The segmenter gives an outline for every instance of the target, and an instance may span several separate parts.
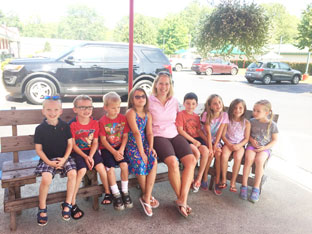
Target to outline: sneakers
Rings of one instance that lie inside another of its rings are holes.
[[[132,200],[128,191],[127,193],[122,192],[122,196],[123,204],[124,204],[126,208],[132,208],[133,206]]]
[[[252,191],[251,195],[249,199],[249,201],[252,201],[250,202],[255,203],[259,201],[260,190],[257,188],[253,188]]]
[[[115,209],[118,210],[124,210],[125,206],[124,205],[123,200],[120,193],[116,193],[118,194],[113,194],[113,204]]]
[[[202,181],[201,184],[200,188],[204,191],[208,191],[208,181]]]
[[[215,184],[214,189],[214,194],[219,196],[220,195],[222,194],[222,189],[221,189],[219,184]]]
[[[247,186],[241,186],[240,189],[240,198],[244,200],[247,200],[248,193],[248,189]]]

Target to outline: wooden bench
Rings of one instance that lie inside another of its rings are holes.
[[[39,202],[38,195],[26,197],[21,192],[21,187],[27,185],[34,184],[38,181],[34,171],[39,160],[20,161],[19,156],[19,152],[24,151],[32,151],[35,149],[34,140],[34,127],[27,127],[27,125],[38,125],[44,120],[40,109],[17,110],[13,108],[10,110],[0,110],[0,126],[10,126],[12,129],[12,134],[1,138],[1,155],[10,155],[7,153],[13,153],[13,161],[4,161],[2,168],[2,186],[5,190],[4,201],[4,212],[10,213],[10,230],[16,230],[16,215],[25,209],[38,207]],[[98,184],[97,173],[93,170],[88,172],[84,179],[84,186],[78,190],[78,197],[93,197],[93,209],[98,210],[99,206],[98,197],[104,193],[103,186]],[[64,201],[66,196],[66,191],[60,191],[56,192],[50,191],[47,198],[47,205]],[[64,108],[61,118],[67,122],[74,118],[75,115],[72,108]],[[104,113],[103,108],[94,108],[93,113],[93,117],[98,120]],[[166,181],[168,179],[167,172],[160,172],[162,173],[157,173],[156,182]],[[18,134],[18,127],[29,128],[28,135],[22,135]],[[129,177],[129,187],[137,186],[137,182],[134,176]],[[121,107],[121,113],[125,113],[126,107]],[[37,154],[33,152],[34,156]]]

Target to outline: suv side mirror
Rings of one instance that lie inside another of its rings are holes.
[[[74,57],[72,56],[68,56],[64,61],[69,64],[74,65]]]

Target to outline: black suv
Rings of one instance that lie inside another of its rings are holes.
[[[3,76],[3,82],[6,89],[13,97],[21,98],[25,96],[30,103],[39,104],[43,102],[43,97],[47,95],[53,95],[59,92],[60,96],[85,94],[92,95],[102,95],[110,91],[115,91],[123,96],[128,94],[128,61],[129,53],[128,44],[122,43],[85,43],[74,47],[57,58],[32,58],[12,60],[9,64],[4,67]],[[147,92],[151,92],[152,83],[155,78],[157,73],[161,71],[166,71],[172,74],[170,62],[160,49],[152,46],[134,45],[133,70],[133,84],[144,88]]]

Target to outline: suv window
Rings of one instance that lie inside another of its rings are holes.
[[[193,63],[198,64],[201,62],[201,58],[196,58],[193,62]]]
[[[277,62],[271,62],[267,63],[267,66],[265,67],[272,69],[279,69],[279,66]]]
[[[263,63],[261,62],[253,62],[255,63],[251,63],[248,67],[249,68],[260,68],[261,67]]]
[[[103,62],[104,60],[104,47],[100,46],[86,46],[84,47],[76,48],[75,51],[69,56],[73,56],[73,59],[78,62]]]
[[[155,63],[160,63],[164,61],[164,59],[166,59],[165,55],[161,53],[161,51],[155,49],[151,50],[147,49],[143,49],[142,52],[147,58],[150,62]]]
[[[280,69],[286,70],[290,70],[288,69],[290,68],[288,64],[282,63],[280,63]]]
[[[108,62],[112,63],[117,62],[122,62],[127,63],[129,60],[129,50],[128,48],[114,47],[105,47],[104,54],[104,62]],[[135,62],[137,59],[135,55],[134,54],[133,58]]]

